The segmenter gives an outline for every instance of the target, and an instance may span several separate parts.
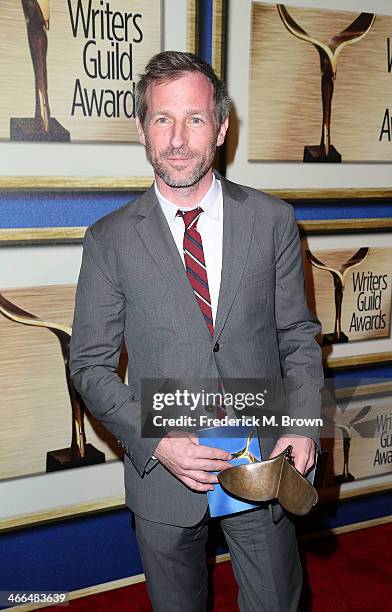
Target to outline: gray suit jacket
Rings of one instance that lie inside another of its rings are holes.
[[[142,438],[140,434],[140,391],[142,378],[254,378],[281,377],[293,381],[288,392],[291,415],[319,417],[320,391],[323,379],[320,349],[314,338],[320,332],[320,325],[308,309],[304,292],[303,274],[298,231],[292,206],[259,191],[233,183],[217,175],[222,182],[224,211],[222,276],[213,340],[197,303],[169,228],[152,187],[135,201],[101,219],[87,230],[77,294],[71,346],[71,375],[75,385],[91,412],[115,435],[125,450],[125,480],[127,505],[138,515],[149,520],[182,526],[194,525],[202,519],[207,507],[206,495],[191,491],[160,464],[150,459],[158,443],[157,439]],[[123,337],[129,355],[128,386],[122,382],[116,371]],[[274,439],[263,441],[265,454],[272,450]],[[317,440],[317,429],[307,433]],[[219,352],[211,350],[217,341]]]

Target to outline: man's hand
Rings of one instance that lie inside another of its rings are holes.
[[[166,437],[162,438],[154,452],[154,456],[173,474],[188,487],[197,492],[206,492],[210,490],[215,490],[213,484],[217,483],[218,479],[216,475],[209,472],[220,471],[231,467],[229,461],[232,455],[226,451],[202,445],[199,445],[198,437],[182,432],[170,432]]]
[[[292,453],[292,457],[294,461],[295,468],[302,474],[306,474],[314,465],[315,461],[315,443],[311,438],[297,435],[288,435],[280,437],[269,457],[272,458],[283,452],[291,444],[293,448]]]

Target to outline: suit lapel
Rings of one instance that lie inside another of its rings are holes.
[[[218,339],[225,324],[239,286],[243,271],[245,266],[250,244],[254,221],[254,212],[249,208],[244,206],[243,202],[247,197],[246,191],[218,175],[222,185],[223,197],[223,247],[221,280],[215,327],[214,340]]]
[[[203,334],[211,341],[211,336],[195,297],[187,276],[184,266],[167,222],[156,198],[153,187],[137,202],[132,212],[144,216],[140,222],[136,224],[135,228],[141,239],[172,290],[176,294],[178,301],[184,309],[191,313],[191,319],[195,327],[194,334]]]
[[[131,207],[132,213],[142,217],[141,221],[134,227],[164,277],[182,305],[190,314],[195,326],[194,333],[203,333],[211,342],[211,336],[195,297],[184,268],[182,260],[152,187]],[[248,254],[254,221],[254,212],[242,204],[247,198],[247,193],[239,186],[225,179],[216,172],[217,177],[221,182],[223,194],[223,246],[221,279],[214,333],[214,341],[218,339],[223,329],[238,289]]]

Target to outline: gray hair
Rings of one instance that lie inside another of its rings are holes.
[[[207,77],[214,89],[215,117],[218,128],[229,115],[231,101],[226,89],[226,85],[219,79],[210,65],[197,55],[188,52],[170,51],[164,51],[153,56],[148,63],[136,86],[136,115],[144,126],[147,110],[146,94],[149,86],[152,82],[160,83],[173,81],[183,76],[187,73],[199,73]]]

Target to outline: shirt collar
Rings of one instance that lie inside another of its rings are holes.
[[[219,220],[219,212],[220,208],[219,203],[220,199],[221,187],[220,182],[213,173],[211,186],[200,202],[198,204],[208,216],[216,220]],[[156,182],[154,182],[154,190],[163,212],[169,223],[174,222],[178,210],[191,210],[197,207],[181,207],[173,203],[161,194],[157,186]]]

